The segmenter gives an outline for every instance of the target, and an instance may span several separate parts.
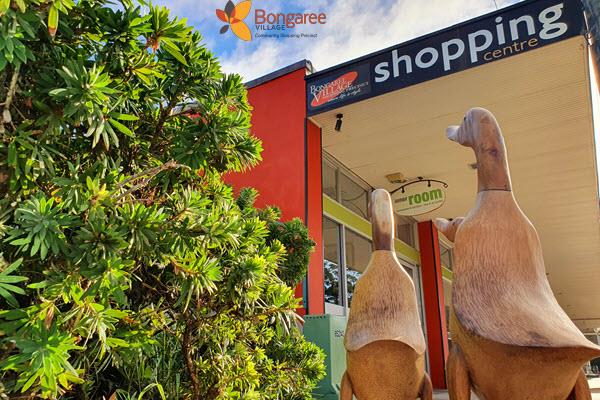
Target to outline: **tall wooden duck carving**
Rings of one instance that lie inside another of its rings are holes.
[[[472,389],[481,400],[590,400],[591,396],[582,367],[589,360],[600,355],[600,348],[586,339],[560,307],[553,294],[546,276],[541,247],[536,230],[518,206],[513,195],[503,136],[495,118],[488,110],[475,108],[468,111],[460,126],[452,126],[447,129],[448,138],[462,145],[473,148],[477,160],[478,192],[475,206],[465,218],[451,221],[437,220],[435,225],[454,243],[454,273],[450,327],[453,343],[447,362],[447,378],[451,400],[468,400]]]
[[[371,198],[371,214],[374,250],[367,268],[357,283],[354,293],[344,342],[347,352],[347,369],[342,381],[340,400],[352,400],[353,395],[359,400],[412,400],[418,398],[425,400],[432,400],[432,389],[430,380],[424,369],[425,342],[420,322],[414,284],[409,276],[399,262],[394,251],[394,223],[391,198],[388,192],[382,189],[373,191]]]

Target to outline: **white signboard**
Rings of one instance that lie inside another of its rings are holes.
[[[405,187],[404,192],[400,190],[394,193],[392,197],[394,207],[394,211],[400,215],[411,216],[423,214],[433,211],[439,208],[444,204],[446,197],[445,188],[443,184],[432,181],[423,180]]]

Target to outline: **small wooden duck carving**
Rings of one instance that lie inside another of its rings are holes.
[[[437,228],[454,242],[454,273],[450,327],[453,343],[447,362],[447,377],[450,400],[469,400],[471,389],[483,400],[570,400],[592,399],[582,367],[588,360],[600,356],[600,348],[586,339],[558,304],[547,281],[540,243],[536,230],[518,206],[513,195],[503,136],[495,118],[488,110],[475,108],[468,111],[460,126],[452,126],[447,129],[447,138],[474,149],[477,162],[478,180],[478,192],[475,206],[464,219],[449,221],[436,219]]]
[[[374,251],[367,267],[357,284],[353,295],[352,306],[345,335],[345,345],[347,352],[347,369],[342,380],[340,400],[352,400],[353,395],[359,400],[412,400],[418,398],[425,400],[432,400],[431,382],[424,368],[425,341],[421,327],[414,284],[399,262],[394,251],[394,223],[391,198],[388,192],[379,188],[371,194],[371,214]]]

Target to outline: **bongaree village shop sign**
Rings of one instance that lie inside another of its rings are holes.
[[[579,0],[536,0],[527,1],[481,17],[465,24],[460,24],[437,32],[307,76],[307,112],[309,116],[345,105],[500,59],[512,56],[581,34],[584,29],[583,6]]]

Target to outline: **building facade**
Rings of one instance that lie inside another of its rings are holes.
[[[302,315],[347,315],[352,303],[353,290],[371,255],[371,232],[368,213],[369,191],[381,187],[394,192],[396,204],[409,198],[397,190],[407,183],[444,183],[444,199],[431,209],[400,210],[397,214],[395,249],[399,259],[415,283],[427,346],[427,366],[435,388],[445,388],[444,364],[451,341],[447,332],[452,283],[452,245],[433,227],[432,218],[464,216],[474,203],[476,174],[471,154],[445,141],[444,127],[461,122],[463,114],[472,106],[483,106],[495,113],[505,133],[517,198],[538,229],[544,248],[549,280],[561,305],[584,332],[594,332],[600,325],[600,297],[597,290],[600,281],[600,231],[598,203],[598,178],[594,138],[600,121],[593,120],[599,93],[592,30],[585,20],[592,13],[578,0],[535,0],[527,1],[322,71],[315,71],[309,61],[301,61],[248,83],[248,99],[253,107],[252,130],[263,142],[263,163],[246,173],[229,175],[226,179],[235,187],[254,186],[260,194],[257,206],[278,204],[285,219],[302,218],[316,244],[304,284],[296,289],[303,302]]]

